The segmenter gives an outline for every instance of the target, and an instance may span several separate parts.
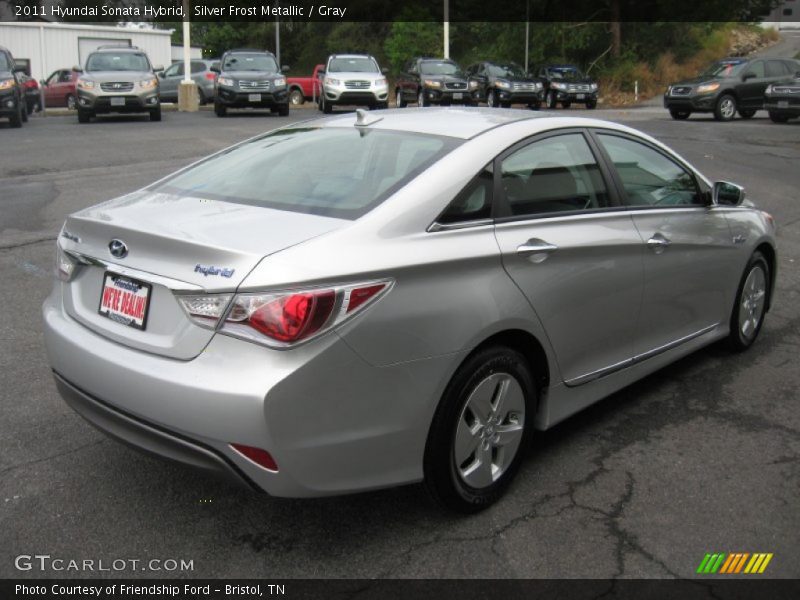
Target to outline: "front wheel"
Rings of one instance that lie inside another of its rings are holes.
[[[676,120],[684,120],[688,119],[691,113],[687,110],[671,109],[669,111],[672,118]]]
[[[476,352],[462,364],[447,387],[433,420],[426,445],[424,460],[425,483],[433,498],[448,509],[464,513],[472,513],[484,509],[500,498],[518,469],[531,434],[537,395],[535,384],[526,360],[519,352],[503,346],[492,346]]]
[[[734,351],[743,351],[750,347],[755,341],[760,332],[766,310],[770,285],[770,270],[767,261],[760,252],[755,252],[751,258],[745,270],[740,283],[736,300],[731,317],[730,324],[729,344]]]
[[[737,105],[736,100],[731,94],[723,94],[718,100],[715,106],[714,113],[715,119],[719,121],[729,121],[733,120],[737,111]]]
[[[541,106],[541,103],[539,102],[534,102],[536,103],[531,103],[528,105],[531,110],[536,110],[536,111],[540,110]]]
[[[92,112],[78,108],[77,110],[78,118],[78,123],[85,124],[90,122],[92,116]]]
[[[488,94],[487,95],[487,104],[489,107],[493,107],[493,108],[498,106],[498,104],[496,96],[496,92],[493,90],[489,90]]]
[[[549,109],[555,109],[557,105],[557,99],[556,94],[552,91],[548,91],[546,98],[546,104]]]
[[[595,109],[597,105],[597,101],[595,100],[588,100],[586,103],[586,108],[590,110],[591,110]]]
[[[221,118],[227,116],[227,107],[221,103],[217,101],[214,105],[214,111],[217,117]]]
[[[289,116],[290,112],[290,107],[288,103],[284,105],[280,105],[276,111],[279,116],[284,117]]]
[[[430,104],[429,100],[427,100],[423,89],[419,89],[417,101],[419,107],[426,107],[430,106]]]
[[[571,102],[567,101],[568,102],[562,102],[562,107],[565,109],[569,109],[571,106]]]
[[[27,123],[28,121],[28,112],[27,103],[25,102],[21,102],[22,112],[22,119],[23,123]]]
[[[21,101],[18,105],[17,110],[9,119],[10,125],[13,128],[21,128],[23,123],[23,112],[22,105]]]
[[[75,110],[77,106],[76,100],[74,95],[71,94],[66,97],[66,107],[70,110]]]
[[[784,123],[788,122],[789,118],[788,116],[778,113],[774,111],[770,111],[769,114],[770,119],[775,123]]]
[[[320,99],[320,110],[325,114],[331,114],[332,112],[332,106],[325,98],[323,94]]]
[[[149,114],[150,121],[155,122],[160,122],[162,119],[161,108],[159,105],[157,108],[150,110],[150,116]]]

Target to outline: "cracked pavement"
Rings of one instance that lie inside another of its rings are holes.
[[[500,503],[479,515],[463,519],[438,510],[418,485],[351,496],[313,500],[276,499],[232,488],[186,469],[139,454],[104,437],[75,414],[58,397],[43,353],[40,307],[51,286],[53,241],[65,214],[142,186],[212,151],[287,121],[317,116],[314,111],[296,110],[290,118],[243,116],[217,120],[210,111],[191,115],[167,112],[161,124],[126,117],[78,127],[75,117],[33,118],[21,131],[0,126],[0,225],[0,390],[0,577],[58,577],[65,572],[16,572],[13,558],[19,554],[47,554],[68,559],[167,558],[194,560],[194,571],[169,573],[177,577],[626,578],[691,577],[706,552],[773,552],[769,577],[800,577],[800,369],[795,365],[800,344],[800,134],[800,122],[774,126],[761,111],[753,120],[721,124],[700,116],[674,123],[661,108],[622,111],[596,110],[591,115],[625,122],[665,141],[711,178],[742,182],[753,199],[777,218],[780,242],[777,294],[758,343],[747,353],[733,355],[721,346],[710,346],[619,392],[535,438],[514,484]],[[158,576],[164,573],[122,571],[119,577]]]

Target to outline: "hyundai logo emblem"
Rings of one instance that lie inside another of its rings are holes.
[[[117,83],[112,86],[116,89],[119,89],[121,86],[121,84]]]
[[[112,255],[117,258],[124,258],[128,253],[128,248],[125,243],[118,239],[113,239],[109,244],[109,250]]]

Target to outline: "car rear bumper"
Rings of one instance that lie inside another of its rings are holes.
[[[60,393],[79,414],[110,435],[147,451],[255,486],[274,496],[313,497],[387,487],[421,480],[425,441],[435,407],[448,377],[463,356],[451,355],[383,367],[371,366],[334,332],[290,351],[274,350],[218,334],[194,360],[181,361],[135,350],[110,340],[81,325],[63,310],[60,282],[43,306],[45,341],[50,365],[56,374]],[[277,473],[261,467],[231,448],[233,443],[262,448],[271,454],[278,466]]]
[[[215,100],[229,108],[244,108],[248,107],[263,108],[271,108],[280,106],[284,106],[288,104],[288,91],[285,89],[272,92],[266,91],[241,92],[219,87]],[[256,96],[260,96],[259,100],[250,100]]]

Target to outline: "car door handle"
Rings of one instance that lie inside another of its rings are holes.
[[[651,238],[647,240],[647,246],[657,254],[662,253],[666,248],[672,244],[671,240],[659,233],[655,233]]]
[[[558,250],[558,246],[549,243],[537,238],[531,238],[523,244],[517,247],[517,253],[522,256],[529,257],[532,262],[537,263],[541,263],[552,253]]]

